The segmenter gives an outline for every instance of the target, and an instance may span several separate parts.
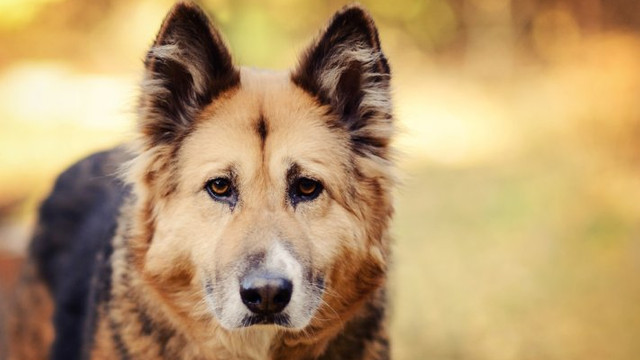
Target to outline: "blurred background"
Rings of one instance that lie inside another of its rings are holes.
[[[382,43],[392,65],[395,108],[400,132],[397,143],[404,184],[398,189],[391,299],[394,359],[485,359],[490,360],[563,359],[640,359],[640,2],[636,0],[362,0],[379,24]],[[0,291],[10,291],[33,224],[38,203],[51,188],[56,174],[84,155],[131,139],[142,59],[172,1],[138,0],[0,0]],[[300,52],[344,1],[248,0],[202,0],[202,4],[222,30],[239,65],[284,69],[294,65]]]

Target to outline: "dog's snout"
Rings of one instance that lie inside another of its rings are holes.
[[[286,307],[291,298],[293,290],[293,285],[291,281],[281,275],[266,273],[258,273],[246,276],[241,282],[240,293],[243,303],[254,313],[264,315],[270,315],[279,313]]]

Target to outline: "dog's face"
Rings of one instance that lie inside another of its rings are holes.
[[[263,323],[293,329],[324,326],[331,319],[344,319],[356,304],[383,283],[388,250],[387,224],[392,212],[391,195],[392,178],[388,147],[392,129],[389,89],[389,68],[382,53],[373,22],[363,10],[354,7],[338,12],[325,32],[302,57],[299,67],[293,72],[270,72],[234,67],[226,48],[204,14],[192,5],[179,4],[168,16],[146,60],[147,73],[141,101],[141,140],[139,154],[131,169],[145,241],[138,245],[142,272],[176,308],[188,316],[213,319],[229,330]]]

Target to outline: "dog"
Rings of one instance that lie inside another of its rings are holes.
[[[61,174],[48,198],[41,205],[12,325],[12,358],[91,359],[389,359],[390,348],[387,330],[386,276],[390,259],[390,223],[393,213],[392,193],[395,183],[392,141],[394,130],[390,90],[390,69],[371,16],[357,4],[340,9],[300,58],[296,68],[284,73],[235,66],[225,43],[204,12],[192,3],[177,3],[167,15],[146,58],[138,110],[138,136],[131,143],[87,157]]]

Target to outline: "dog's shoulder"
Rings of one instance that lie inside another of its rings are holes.
[[[91,322],[93,305],[97,289],[108,290],[110,280],[103,270],[111,251],[111,242],[116,230],[119,209],[128,193],[128,187],[116,176],[120,165],[127,160],[127,155],[123,148],[115,148],[107,151],[96,153],[76,163],[59,176],[51,193],[40,207],[38,221],[30,248],[30,256],[36,266],[39,275],[49,289],[56,305],[54,320],[57,334],[52,350],[52,358],[75,358],[78,354],[78,349],[82,348],[83,336]]]
[[[126,186],[117,178],[118,162],[126,156],[122,147],[93,154],[79,161],[59,175],[51,192],[39,209],[38,220],[29,251],[38,266],[39,273],[52,290],[58,289],[61,279],[56,276],[59,268],[69,263],[69,258],[74,252],[91,250],[79,242],[79,238],[95,238],[95,233],[108,231],[109,224],[114,222],[123,196],[126,192]]]

